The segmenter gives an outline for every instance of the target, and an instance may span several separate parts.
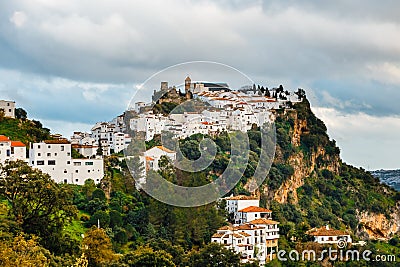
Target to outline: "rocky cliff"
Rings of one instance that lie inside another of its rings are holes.
[[[267,205],[277,210],[278,219],[290,222],[304,222],[311,227],[319,227],[327,223],[331,224],[336,228],[347,229],[363,239],[388,239],[399,231],[400,221],[400,214],[397,202],[399,195],[392,189],[384,185],[380,184],[379,180],[363,170],[342,163],[339,155],[340,151],[334,140],[330,140],[324,123],[312,113],[309,103],[306,99],[301,103],[294,105],[292,109],[283,110],[276,113],[277,143],[276,157],[268,178],[261,191]]]

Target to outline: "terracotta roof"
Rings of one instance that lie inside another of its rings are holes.
[[[324,226],[324,227],[319,228],[315,228],[308,231],[307,234],[314,236],[336,236],[347,235],[349,234],[345,232],[340,230],[332,229],[328,228]]]
[[[254,206],[250,206],[248,207],[247,207],[241,210],[238,211],[240,212],[272,212],[271,210],[260,207]]]
[[[212,238],[220,238],[226,234],[220,233],[216,233],[212,235]]]
[[[256,219],[251,221],[250,223],[252,224],[256,224],[267,225],[279,224],[279,222],[263,218],[259,218],[261,219]]]
[[[1,135],[0,136],[0,142],[7,142],[11,140],[6,136],[2,135]]]
[[[20,141],[11,141],[11,147],[25,147],[25,144]]]
[[[154,158],[149,156],[147,156],[145,157],[146,161],[154,161]]]
[[[240,232],[240,234],[246,237],[251,236],[251,235],[245,232]]]
[[[70,142],[68,140],[64,139],[60,139],[56,140],[45,140],[44,143],[49,144],[70,144]]]
[[[175,152],[169,149],[164,147],[165,146],[155,146],[158,148],[168,153],[175,153]]]
[[[235,226],[235,230],[249,230],[264,229],[262,228],[257,226],[253,226],[249,224],[242,224],[244,225],[240,225],[236,227]]]
[[[231,226],[223,226],[218,229],[219,230],[231,230],[234,228]]]
[[[237,195],[239,196],[235,196],[226,198],[226,200],[258,200],[258,198],[257,197],[242,195]]]

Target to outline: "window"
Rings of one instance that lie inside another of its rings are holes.
[[[90,170],[88,170],[88,173],[90,173]]]
[[[79,182],[79,179],[75,179],[76,182]]]
[[[38,149],[42,148],[40,147],[42,146],[38,145]]]
[[[57,153],[53,154],[56,156],[57,156]]]
[[[68,151],[67,156],[70,156],[72,154],[69,152]]]
[[[89,166],[93,165],[93,162],[85,162],[85,165],[91,165]]]
[[[67,161],[67,164],[70,164],[70,161]]]
[[[64,151],[64,146],[61,146],[61,151]]]
[[[47,157],[50,157],[51,155],[51,153],[47,153]]]
[[[49,150],[51,147],[49,144],[48,146]]]
[[[81,162],[74,162],[74,166],[81,166]]]
[[[54,160],[48,160],[48,165],[56,165],[56,161]]]
[[[41,153],[38,153],[38,156],[41,156]]]
[[[75,173],[78,173],[78,170],[75,170]]]
[[[64,183],[66,184],[67,183],[67,179],[64,179]]]
[[[64,173],[67,173],[67,170],[65,168]]]
[[[37,165],[44,165],[44,160],[39,160],[41,161],[37,161]]]

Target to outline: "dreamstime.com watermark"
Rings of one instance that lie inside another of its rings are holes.
[[[336,248],[329,247],[329,248],[318,251],[312,249],[308,249],[300,251],[296,250],[292,250],[288,251],[284,250],[280,250],[276,251],[272,250],[269,256],[272,260],[274,254],[276,253],[276,258],[280,261],[285,262],[290,261],[294,262],[305,261],[321,262],[325,260],[334,261],[346,262],[355,261],[378,262],[396,262],[396,256],[389,254],[390,255],[382,254],[375,254],[370,250],[346,249],[347,243],[338,243]]]

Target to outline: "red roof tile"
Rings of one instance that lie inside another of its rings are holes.
[[[25,147],[25,144],[19,141],[11,141],[11,147]]]
[[[260,207],[254,206],[250,206],[248,207],[247,207],[241,210],[238,211],[240,212],[272,212],[271,210]]]

